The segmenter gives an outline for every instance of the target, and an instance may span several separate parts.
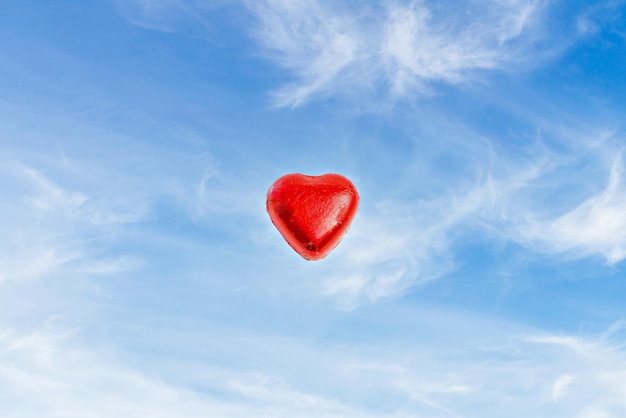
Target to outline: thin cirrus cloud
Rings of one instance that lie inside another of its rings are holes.
[[[618,334],[623,324],[617,323],[606,332],[594,335],[547,334],[508,323],[463,315],[420,310],[408,313],[425,318],[409,325],[419,326],[423,335],[431,335],[434,326],[451,333],[424,340],[419,344],[370,342],[366,348],[349,343],[320,345],[295,338],[261,338],[243,333],[219,333],[217,345],[254,344],[255,350],[231,350],[230,354],[210,353],[212,360],[188,356],[185,365],[193,370],[185,371],[170,358],[143,356],[141,362],[117,356],[105,346],[95,347],[78,343],[74,330],[63,330],[52,324],[36,331],[20,333],[5,327],[0,328],[0,386],[3,390],[3,411],[31,418],[53,410],[53,416],[78,417],[87,414],[95,417],[132,416],[149,411],[159,417],[190,416],[211,416],[230,417],[287,415],[300,417],[379,416],[393,418],[425,415],[435,417],[471,417],[492,416],[493,410],[509,416],[546,414],[557,417],[619,416],[626,408],[623,396],[626,361]],[[255,364],[245,370],[224,366],[234,361]],[[178,338],[198,338],[178,332]]]
[[[211,25],[202,14],[222,7],[232,2],[234,0],[217,0],[209,3],[203,2],[180,0],[139,0],[123,1],[115,0],[114,3],[117,11],[131,23],[138,26],[146,29],[167,32],[174,32],[178,30],[182,30],[192,23],[205,30]]]
[[[124,174],[101,163],[84,163],[91,157],[83,155],[75,159],[60,153],[50,155],[50,148],[45,145],[42,149],[47,156],[37,169],[25,164],[9,163],[3,167],[0,185],[6,200],[3,209],[2,233],[5,238],[0,246],[0,281],[39,280],[74,271],[90,274],[108,275],[135,270],[142,266],[141,256],[124,254],[105,254],[107,246],[115,241],[116,229],[143,221],[150,217],[150,200],[155,198],[144,190],[133,192],[132,175]],[[16,161],[27,160],[28,149],[23,146],[9,143],[6,149]],[[45,126],[44,118],[40,118],[40,124]],[[108,181],[117,177],[117,183]],[[87,175],[87,164],[90,169]]]
[[[376,91],[381,84],[392,96],[404,96],[416,91],[428,91],[430,82],[460,83],[471,79],[470,75],[477,70],[488,70],[505,68],[513,64],[522,65],[534,42],[541,37],[542,3],[536,0],[507,2],[499,1],[466,4],[461,7],[429,4],[425,2],[393,3],[379,9],[365,9],[359,13],[348,12],[327,2],[312,0],[293,2],[272,0],[261,2],[248,2],[248,6],[259,22],[253,32],[256,39],[268,52],[268,57],[292,73],[293,81],[273,93],[276,106],[298,106],[316,97],[322,97],[337,93],[354,94],[354,89]]]
[[[5,221],[2,226],[4,239],[0,251],[0,281],[36,278],[49,273],[63,265],[78,258],[81,250],[71,235],[73,229],[68,221],[76,212],[77,208],[85,202],[86,196],[80,193],[72,193],[59,188],[35,170],[21,166],[7,166],[3,171],[12,182],[5,181],[5,198],[12,202],[20,202],[21,205],[5,205],[4,216]],[[19,185],[18,190],[27,190],[31,193],[13,193],[8,184]]]
[[[605,188],[596,194],[590,197],[569,211],[551,220],[529,220],[527,226],[522,232],[524,238],[533,241],[545,250],[557,253],[571,253],[577,256],[587,256],[593,254],[601,254],[610,264],[616,264],[626,258],[626,207],[623,160],[623,152],[619,152],[615,158],[610,168]]]
[[[331,268],[339,271],[329,276],[324,282],[322,293],[335,297],[342,308],[351,309],[362,303],[372,302],[405,292],[412,287],[440,277],[455,269],[453,243],[455,230],[479,217],[494,198],[491,184],[488,180],[465,191],[458,191],[431,201],[416,201],[407,205],[392,201],[381,203],[354,226],[348,238],[351,242],[350,248],[340,252],[343,262],[338,267],[332,264]]]

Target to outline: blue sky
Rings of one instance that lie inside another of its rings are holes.
[[[213,0],[0,1],[0,253],[0,417],[78,417],[353,417],[357,418],[522,417],[608,418],[626,415],[626,170],[626,81],[626,1],[539,1],[535,0],[436,1]],[[324,260],[308,263],[291,250],[272,225],[265,210],[265,193],[277,177],[294,172],[316,175],[334,171],[350,178],[360,192],[360,210],[342,243]]]

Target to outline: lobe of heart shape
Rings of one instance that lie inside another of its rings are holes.
[[[357,211],[359,198],[356,188],[347,178],[337,174],[326,174],[318,176],[310,176],[296,173],[286,175],[275,181],[269,189],[267,195],[266,207],[271,220],[285,240],[299,255],[308,260],[319,260],[327,256],[339,243],[345,234]]]

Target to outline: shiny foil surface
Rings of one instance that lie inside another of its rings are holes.
[[[324,258],[340,243],[357,211],[359,199],[356,189],[350,180],[338,174],[326,174],[318,176],[309,176],[301,174],[288,174],[278,179],[268,190],[266,204],[268,213],[272,222],[290,246],[306,260],[318,260]]]

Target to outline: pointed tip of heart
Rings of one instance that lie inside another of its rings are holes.
[[[325,258],[341,241],[357,211],[359,199],[356,189],[350,180],[338,174],[331,173],[318,176],[311,176],[296,173],[283,176],[274,182],[268,191],[266,205],[268,213],[272,222],[289,245],[300,255],[307,260],[316,261]]]

